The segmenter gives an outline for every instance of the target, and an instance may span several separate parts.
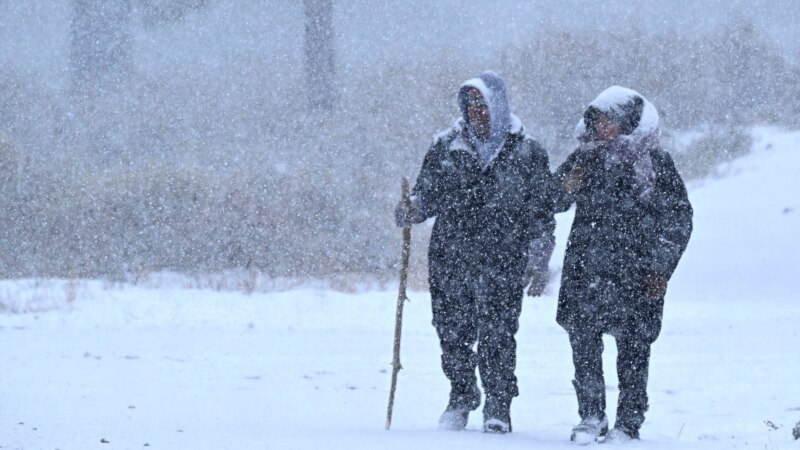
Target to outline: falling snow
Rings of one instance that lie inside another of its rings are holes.
[[[426,250],[434,219],[414,226],[404,360],[392,434],[382,431],[400,238],[391,211],[399,197],[400,177],[417,174],[433,133],[448,127],[459,114],[455,98],[461,83],[486,69],[494,70],[507,80],[509,102],[529,133],[546,149],[553,170],[576,148],[575,125],[592,99],[609,86],[629,86],[648,98],[643,126],[654,123],[687,185],[695,213],[695,232],[668,290],[662,335],[653,350],[651,407],[640,445],[655,448],[792,448],[791,433],[800,418],[800,393],[796,379],[798,355],[797,256],[800,101],[800,3],[790,0],[493,1],[191,0],[0,0],[0,303],[0,368],[0,448],[317,448],[566,447],[575,416],[569,343],[554,319],[570,213],[561,214],[545,297],[526,300],[517,342],[521,397],[513,405],[515,434],[503,437],[434,431],[447,395],[429,310]],[[467,429],[481,429],[475,413]]]

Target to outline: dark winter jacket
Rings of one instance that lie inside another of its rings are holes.
[[[668,153],[657,147],[658,116],[651,104],[644,100],[645,108],[639,125],[629,134],[622,135],[610,143],[601,143],[586,138],[585,122],[579,123],[579,138],[585,142],[555,172],[554,181],[560,193],[555,211],[566,211],[574,202],[576,210],[564,263],[557,318],[557,322],[569,330],[577,326],[597,326],[606,331],[632,325],[641,329],[649,340],[654,340],[659,332],[663,307],[663,298],[648,298],[644,293],[646,278],[653,274],[669,280],[688,242],[692,228],[692,210],[685,187]],[[564,192],[562,182],[576,166],[583,173],[581,189],[571,194]],[[611,99],[599,97],[593,104],[609,109],[626,102],[625,91],[615,90]],[[629,95],[640,95],[633,90]]]
[[[459,101],[463,116],[449,129],[438,134],[426,155],[412,193],[419,206],[417,221],[436,216],[429,249],[429,270],[431,278],[494,276],[519,284],[528,258],[528,244],[532,239],[551,238],[555,224],[553,217],[551,185],[547,154],[541,146],[524,132],[521,121],[509,112],[503,82],[490,72],[461,86],[478,87],[488,100],[493,122],[499,114],[506,114],[498,147],[486,163],[482,162],[477,153],[466,117],[464,105]]]

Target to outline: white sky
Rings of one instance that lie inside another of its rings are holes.
[[[437,0],[376,1],[372,0],[338,0],[335,7],[337,62],[344,70],[370,66],[381,61],[401,61],[444,52],[467,56],[495,51],[509,44],[525,40],[542,27],[568,31],[579,29],[621,29],[634,26],[653,31],[669,30],[689,34],[703,33],[734,18],[751,20],[759,30],[775,40],[790,58],[797,60],[800,55],[800,33],[795,25],[800,22],[800,0],[606,0],[602,2],[579,0]],[[162,26],[151,30],[134,29],[135,57],[141,68],[170,62],[224,65],[241,57],[298,59],[302,52],[302,1],[272,0],[257,2],[229,0],[210,0],[207,10],[191,15],[183,24]],[[51,83],[62,84],[66,73],[69,38],[70,0],[44,0],[16,1],[0,0],[0,64],[39,74]]]

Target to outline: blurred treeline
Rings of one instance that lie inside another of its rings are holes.
[[[713,130],[688,148],[672,149],[686,178],[705,176],[720,161],[748,150],[747,127],[758,124],[800,127],[800,70],[747,23],[735,22],[702,38],[671,33],[654,35],[634,28],[623,33],[596,31],[570,33],[544,29],[524,45],[508,48],[500,54],[465,61],[443,54],[408,65],[387,63],[362,71],[338,70],[338,104],[330,111],[308,110],[301,66],[290,61],[239,60],[234,67],[162,67],[153,75],[135,74],[104,93],[59,91],[9,68],[0,68],[0,277],[64,276],[125,278],[160,270],[197,273],[244,269],[272,276],[323,278],[334,274],[351,273],[392,276],[400,250],[391,212],[398,196],[400,175],[415,176],[433,134],[451,124],[456,112],[454,97],[460,82],[489,67],[508,78],[512,107],[530,133],[548,148],[555,166],[574,146],[572,131],[586,104],[610,84],[637,88],[659,108],[667,144],[684,131]],[[424,242],[414,251],[420,265],[424,255]]]

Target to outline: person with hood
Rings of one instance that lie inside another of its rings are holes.
[[[606,441],[637,439],[648,408],[647,386],[650,349],[660,332],[667,283],[686,247],[692,230],[692,210],[683,181],[676,170],[670,155],[659,147],[659,116],[654,106],[636,91],[614,85],[600,94],[587,108],[576,130],[580,145],[554,173],[554,182],[559,190],[555,207],[557,212],[566,211],[574,202],[576,209],[565,257],[558,303],[557,322],[567,331],[572,350],[575,373],[574,382],[581,421],[572,431],[571,441],[585,445],[607,434]],[[603,334],[610,334],[617,340],[619,393],[615,427],[609,432],[606,414],[605,384],[602,367]]]
[[[411,208],[407,211],[400,203],[394,211],[397,226],[422,222],[436,216],[429,245],[429,281],[432,300],[433,324],[440,340],[442,368],[451,385],[449,401],[439,421],[440,428],[458,430],[466,426],[469,413],[480,406],[482,400],[475,373],[478,367],[486,398],[483,410],[484,432],[505,433],[511,431],[510,407],[512,398],[518,395],[515,339],[525,286],[530,282],[529,295],[540,296],[547,280],[547,265],[552,252],[554,226],[551,181],[547,153],[537,142],[525,133],[522,123],[510,110],[504,79],[490,70],[461,84],[456,100],[462,116],[450,128],[436,135],[426,155],[411,195]]]

